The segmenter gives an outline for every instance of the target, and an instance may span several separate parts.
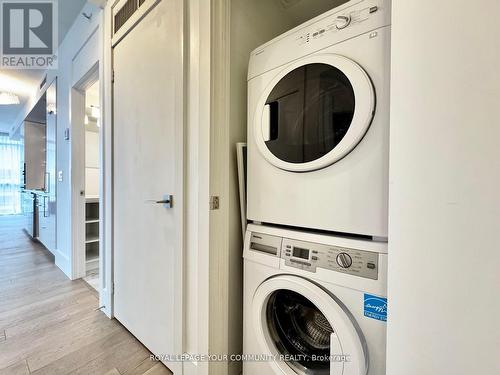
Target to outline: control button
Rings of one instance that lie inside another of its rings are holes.
[[[352,264],[352,259],[350,255],[346,253],[339,253],[337,256],[336,260],[338,265],[343,268],[349,268]]]
[[[348,15],[344,16],[339,16],[336,18],[335,25],[338,30],[340,30],[346,28],[351,22],[351,17]]]
[[[312,256],[311,259],[315,261],[318,260],[318,257],[314,256]]]
[[[374,6],[369,9],[369,13],[374,13],[378,11],[378,6]]]
[[[314,254],[318,254],[318,251],[316,250],[312,250],[313,255]]]
[[[367,268],[371,269],[375,269],[376,267],[376,265],[375,264],[370,262],[371,263],[367,263]]]

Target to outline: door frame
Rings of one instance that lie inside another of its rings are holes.
[[[114,302],[113,298],[114,292],[114,272],[113,225],[113,117],[112,113],[113,99],[113,87],[112,48],[111,44],[112,34],[112,5],[113,1],[107,1],[102,13],[101,26],[101,36],[102,44],[100,53],[101,61],[100,68],[101,120],[102,118],[100,139],[101,145],[101,173],[100,177],[102,182],[100,193],[102,197],[102,204],[100,204],[100,215],[103,219],[100,227],[103,243],[99,246],[104,256],[102,260],[100,258],[100,266],[105,275],[101,279],[101,283],[100,306],[104,306],[102,310],[109,318],[114,318]]]
[[[176,260],[178,274],[174,277],[181,280],[181,286],[177,290],[175,315],[179,318],[175,334],[176,352],[220,353],[228,348],[228,336],[220,332],[227,332],[227,323],[221,319],[209,319],[226,310],[231,302],[227,288],[220,289],[213,271],[220,269],[224,276],[228,266],[226,256],[230,245],[224,239],[228,234],[228,227],[224,225],[217,228],[215,215],[221,217],[227,214],[217,210],[210,210],[209,195],[221,195],[222,200],[226,198],[214,185],[228,183],[229,176],[224,172],[222,176],[213,174],[217,157],[214,143],[221,131],[226,134],[231,125],[226,111],[214,109],[217,103],[227,103],[229,99],[229,70],[222,69],[229,60],[230,38],[230,0],[183,0],[185,12],[184,21],[184,103],[183,134],[184,150],[182,156],[185,171],[178,171],[184,182],[189,181],[189,172],[196,173],[196,183],[186,184],[182,190],[186,197],[176,197],[177,204],[184,204],[183,231],[179,235],[183,251],[181,258]],[[103,144],[104,198],[104,250],[106,261],[106,285],[110,285],[109,298],[103,311],[110,317],[114,317],[113,306],[113,158],[113,91],[112,24],[113,6],[120,0],[108,0],[103,13],[103,51],[101,68],[103,105],[101,111],[104,126],[102,132]],[[182,369],[179,374],[203,374],[214,373],[221,368],[216,362],[182,362]],[[188,339],[185,327],[187,322],[186,307],[188,298],[187,294],[192,294],[197,303],[195,318],[197,322],[196,333]],[[197,270],[196,275],[192,280],[187,272],[193,266]],[[220,144],[230,145],[226,137]],[[189,258],[192,263],[187,262],[187,254],[194,255]]]
[[[231,125],[227,109],[230,98],[229,64],[230,60],[230,24],[231,4],[230,0],[185,0],[188,8],[186,34],[186,68],[189,84],[187,90],[188,138],[190,153],[187,157],[188,182],[191,174],[195,174],[194,182],[186,185],[186,198],[191,209],[186,213],[188,225],[187,230],[186,252],[191,257],[185,261],[188,268],[196,269],[196,276],[186,272],[186,292],[188,296],[185,302],[189,307],[190,299],[195,299],[196,313],[186,314],[186,324],[194,324],[196,319],[196,332],[185,332],[186,351],[200,353],[228,353],[230,347],[228,315],[229,307],[231,303],[228,286],[229,274],[228,209],[228,194],[229,174],[226,167],[228,150],[230,146],[229,131]],[[191,375],[197,374],[241,373],[237,362],[184,362],[184,373]],[[210,209],[210,196],[219,196],[221,206],[217,209]]]
[[[85,236],[85,200],[81,195],[80,191],[84,191],[85,185],[85,127],[84,123],[85,111],[85,90],[99,80],[98,69],[98,62],[89,71],[85,73],[71,89],[71,102],[72,142],[71,165],[72,171],[71,175],[72,193],[72,228],[73,232],[72,239],[72,274],[74,279],[85,277],[86,273],[84,240]]]
[[[100,82],[100,108],[102,109],[103,102],[101,78],[101,65],[98,60],[77,82],[71,89],[72,149],[71,155],[72,203],[72,271],[73,279],[85,277],[86,273],[85,250],[84,244],[85,232],[85,199],[81,197],[80,191],[85,185],[85,127],[79,124],[84,124],[85,108],[85,90],[96,82]],[[104,176],[103,163],[106,158],[103,147],[103,137],[105,122],[101,115],[99,134],[99,218],[99,269],[100,277],[99,286],[100,306],[107,307],[106,290],[103,278],[108,272],[104,269],[106,256],[103,245],[105,237],[104,229],[106,220],[103,216],[104,190]]]
[[[71,242],[72,246],[71,253],[71,271],[72,279],[82,277],[82,255],[80,243],[85,236],[84,215],[84,206],[79,208],[79,189],[74,188],[82,185],[82,173],[78,173],[74,167],[82,163],[84,156],[81,151],[81,145],[75,144],[74,130],[79,116],[81,123],[83,123],[85,99],[81,91],[90,84],[98,80],[100,84],[100,97],[101,117],[99,135],[99,150],[100,154],[99,169],[99,215],[100,219],[99,226],[100,241],[99,246],[99,269],[100,273],[99,292],[99,307],[109,318],[113,318],[113,285],[112,281],[113,273],[112,262],[113,258],[112,245],[112,233],[111,229],[112,221],[111,209],[112,205],[112,191],[111,187],[112,179],[112,123],[110,115],[111,91],[111,75],[107,70],[109,62],[107,55],[107,34],[108,26],[106,14],[106,8],[99,13],[98,26],[80,49],[80,51],[95,33],[100,41],[97,57],[91,68],[80,77],[75,77],[76,84],[70,89],[70,107],[72,130],[70,137],[72,145],[70,155],[71,181],[71,207],[72,229]],[[84,138],[79,140],[84,143]]]
[[[208,258],[208,281],[206,294],[210,296],[210,302],[207,308],[209,316],[216,316],[220,319],[213,319],[209,322],[208,333],[208,344],[210,352],[230,354],[230,339],[229,308],[231,304],[229,284],[230,280],[230,262],[229,233],[229,186],[230,180],[229,169],[231,165],[228,161],[228,152],[231,148],[230,131],[230,76],[230,62],[231,32],[230,28],[231,4],[230,0],[210,0],[211,10],[210,40],[206,42],[210,46],[211,54],[211,65],[210,69],[211,85],[210,112],[210,135],[207,140],[210,152],[209,165],[209,197],[218,196],[220,201],[220,208],[210,210],[207,224],[209,245]],[[208,374],[239,372],[238,362],[209,362]]]

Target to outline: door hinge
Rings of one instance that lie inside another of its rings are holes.
[[[219,196],[211,196],[209,202],[210,210],[217,210],[219,209],[220,201]]]
[[[114,83],[115,81],[115,72],[116,71],[112,70],[112,77],[111,82]]]

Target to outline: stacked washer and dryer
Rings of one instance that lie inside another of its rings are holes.
[[[306,374],[385,375],[387,298],[387,258],[390,54],[390,0],[352,0],[278,37],[253,51],[250,58],[248,82],[248,147],[247,216],[249,221],[244,244],[244,375]]]

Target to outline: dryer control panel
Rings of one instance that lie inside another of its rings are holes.
[[[362,9],[347,10],[339,13],[319,22],[314,26],[296,37],[296,39],[299,45],[307,44],[316,40],[324,37],[331,33],[336,33],[349,27],[363,22],[369,19],[371,15],[379,10],[378,6],[374,5],[372,6],[368,6]]]
[[[343,247],[306,242],[283,238],[281,252],[281,258],[285,260],[285,265],[311,272],[316,272],[317,268],[322,268],[361,277],[378,280],[378,253],[365,251]]]

